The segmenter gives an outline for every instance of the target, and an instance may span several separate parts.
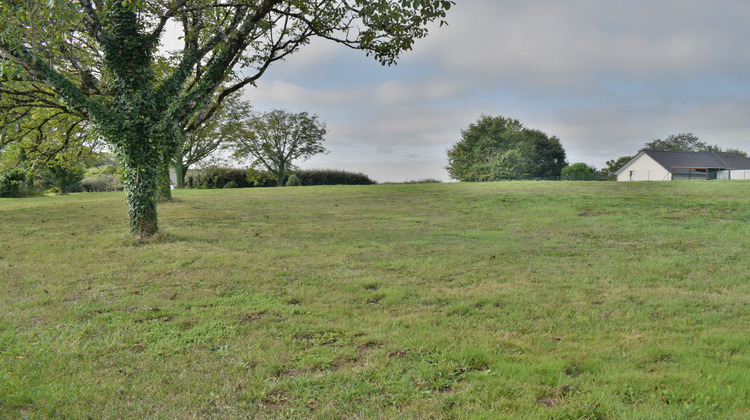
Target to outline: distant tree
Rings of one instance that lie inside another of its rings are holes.
[[[447,152],[449,164],[446,168],[452,178],[462,181],[490,181],[557,176],[565,165],[565,153],[557,137],[548,138],[543,132],[526,128],[517,120],[499,116],[495,117],[482,115],[477,121],[461,132],[461,140],[450,148]]]
[[[645,144],[644,148],[640,149],[640,151],[648,150],[659,151],[712,151],[716,146],[710,146],[702,141],[692,133],[682,133],[675,135],[671,135],[664,139],[656,139]]]
[[[561,175],[562,180],[592,180],[596,173],[596,169],[584,163],[574,163],[574,164],[567,166],[562,170]]]
[[[615,173],[632,159],[632,156],[623,156],[619,158],[614,160],[609,160],[604,163],[608,166],[606,168],[602,169],[601,173],[604,179],[613,177]]]
[[[664,139],[656,139],[645,144],[644,148],[638,151],[650,150],[657,151],[701,151],[718,152],[735,153],[747,157],[748,153],[742,150],[731,148],[723,148],[716,144],[712,145],[705,143],[692,133],[683,133],[675,135],[671,135]]]
[[[276,174],[277,186],[283,186],[286,171],[293,168],[293,161],[300,159],[304,160],[321,153],[325,153],[325,149],[322,144],[326,133],[325,124],[320,122],[317,116],[310,116],[307,112],[293,113],[282,110],[275,110],[252,117],[247,124],[247,131],[235,139],[235,157],[242,159],[250,158],[255,160],[254,166],[259,165]]]
[[[748,153],[748,152],[739,149],[733,148],[729,148],[724,150],[723,151],[727,153],[732,153],[740,155],[746,157],[750,157]]]

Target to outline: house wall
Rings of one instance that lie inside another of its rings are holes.
[[[620,170],[617,176],[617,181],[662,181],[671,180],[671,173],[665,169],[652,158],[645,154],[641,154]]]
[[[717,174],[717,179],[725,180],[729,179],[734,180],[750,180],[750,170],[743,170],[731,170],[719,171]]]

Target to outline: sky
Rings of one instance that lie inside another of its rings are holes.
[[[517,118],[523,125],[559,137],[570,163],[584,162],[601,170],[607,160],[634,154],[647,142],[679,133],[693,133],[705,142],[727,148],[750,149],[750,30],[750,2],[735,0],[569,0],[457,0],[446,18],[449,26],[432,26],[428,37],[416,42],[412,51],[404,53],[396,66],[384,67],[361,52],[319,39],[286,60],[273,66],[245,95],[259,112],[279,108],[294,112],[308,111],[327,123],[325,143],[328,153],[297,164],[303,168],[330,168],[364,173],[379,182],[398,182],[431,178],[448,182],[446,150],[460,140],[461,132],[483,115]]]

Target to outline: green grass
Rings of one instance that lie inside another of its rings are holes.
[[[750,182],[632,183],[525,182],[175,191],[175,201],[160,205],[161,236],[142,245],[127,237],[126,208],[122,192],[0,200],[0,417],[141,418],[495,418],[499,417],[616,419],[749,418],[750,410]]]

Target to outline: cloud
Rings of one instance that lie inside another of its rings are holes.
[[[441,66],[457,74],[469,75],[484,83],[508,83],[528,89],[560,91],[580,90],[611,76],[660,79],[689,76],[710,71],[724,72],[730,63],[747,62],[746,58],[738,59],[737,52],[743,50],[746,31],[745,18],[750,11],[750,3],[729,1],[711,2],[675,0],[658,2],[638,0],[623,2],[590,0],[574,2],[544,1],[515,2],[491,0],[460,1],[450,12],[448,17],[449,27],[435,30],[416,51],[420,59],[438,59]]]
[[[357,91],[338,89],[317,90],[305,88],[285,81],[276,79],[265,82],[258,82],[258,88],[250,91],[249,99],[255,102],[281,104],[291,108],[305,106],[322,107],[339,105],[347,103],[351,103],[360,102],[362,99]]]
[[[506,116],[560,138],[571,162],[585,162],[601,168],[606,160],[635,153],[645,142],[683,132],[693,132],[706,142],[744,149],[750,134],[747,117],[750,113],[750,55],[744,53],[749,32],[745,20],[750,14],[750,2],[690,0],[632,1],[599,0],[557,1],[461,0],[448,12],[449,27],[433,27],[429,36],[417,42],[396,67],[382,67],[359,51],[352,51],[329,42],[317,41],[275,66],[259,82],[258,88],[247,91],[258,109],[277,107],[317,114],[328,124],[328,155],[315,158],[306,164],[360,170],[384,182],[429,176],[447,180],[445,150],[461,138],[459,133],[482,114]]]

